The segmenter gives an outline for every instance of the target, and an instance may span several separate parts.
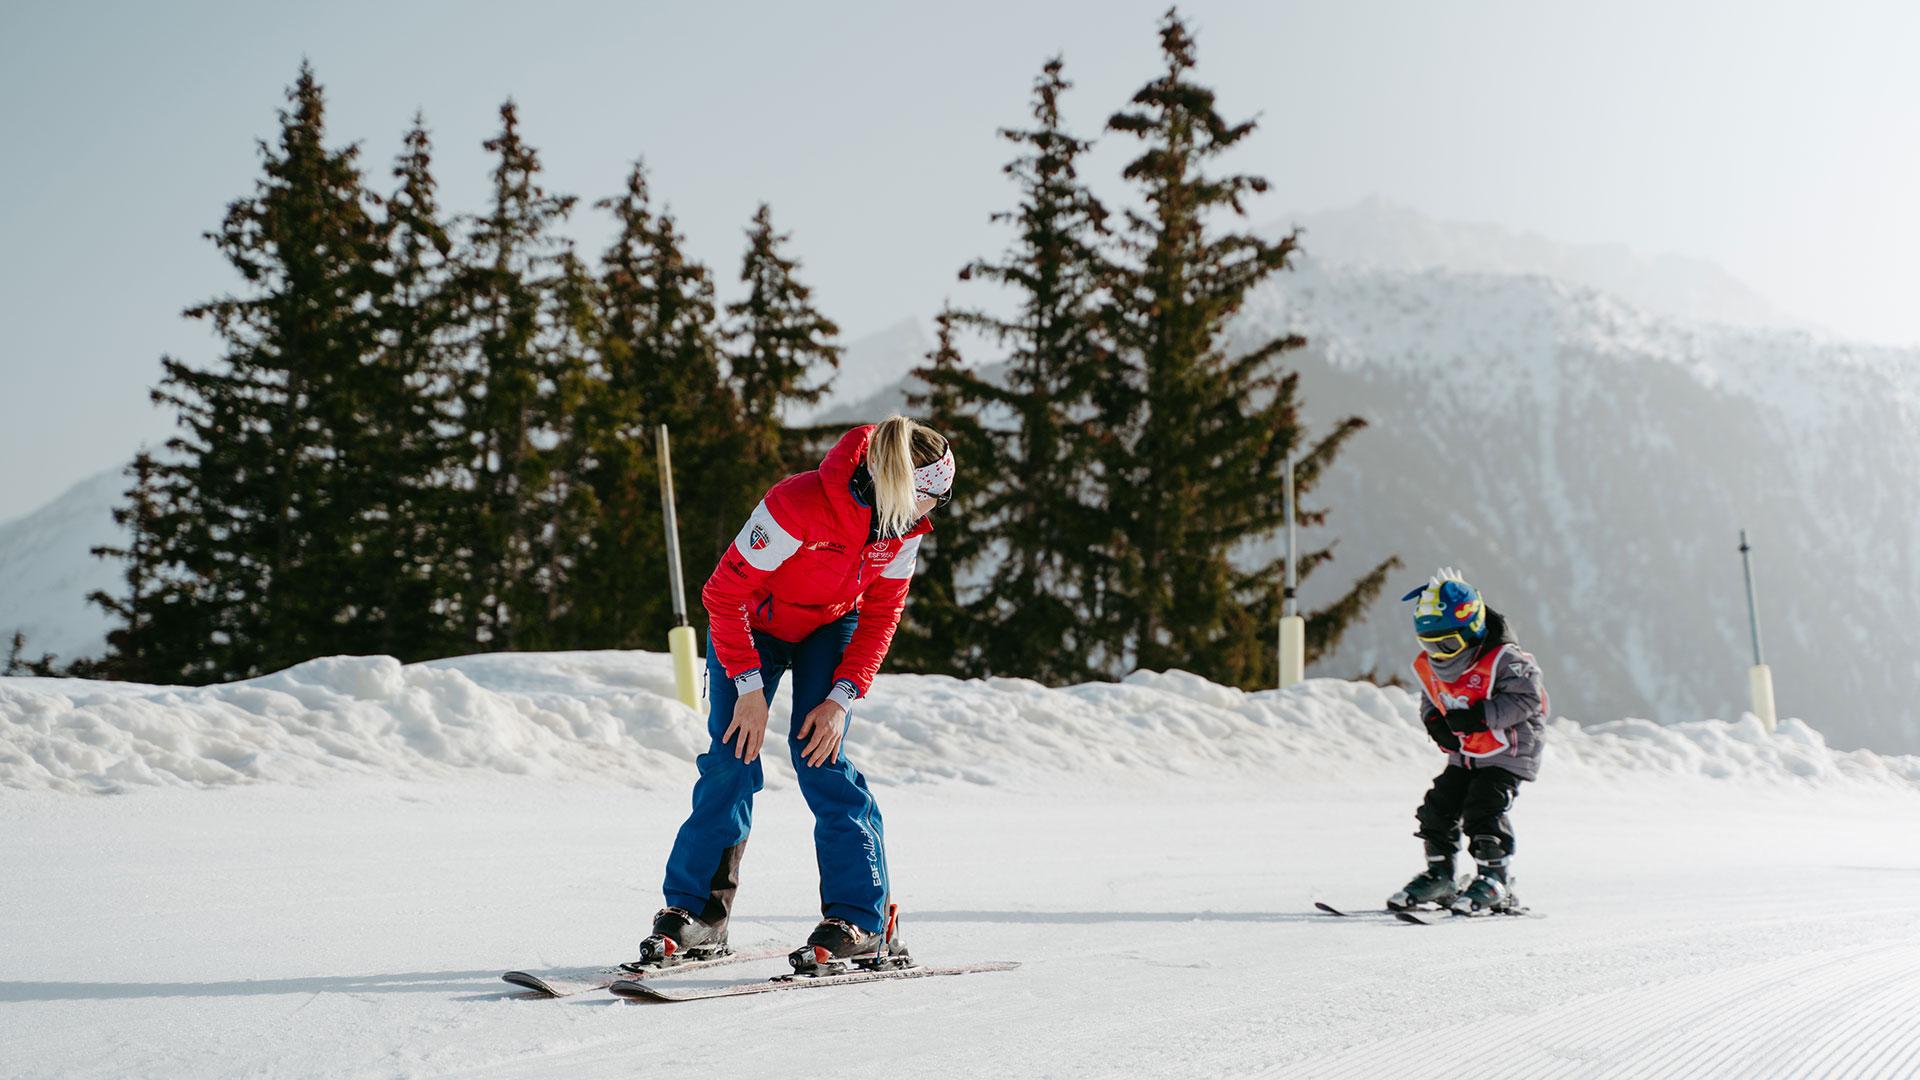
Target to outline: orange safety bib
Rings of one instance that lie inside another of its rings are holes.
[[[1443,714],[1456,709],[1468,708],[1487,699],[1490,695],[1498,665],[1509,651],[1518,651],[1514,645],[1508,644],[1483,657],[1453,682],[1441,681],[1433,671],[1429,657],[1424,651],[1414,659],[1413,668],[1430,702]],[[1469,757],[1482,758],[1506,751],[1512,745],[1507,731],[1490,731],[1459,734],[1461,753]]]

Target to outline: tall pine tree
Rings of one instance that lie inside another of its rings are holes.
[[[164,535],[166,571],[194,583],[174,601],[186,605],[177,627],[198,648],[170,678],[192,681],[246,676],[357,645],[369,615],[360,537],[365,511],[356,477],[379,465],[377,452],[366,444],[360,422],[377,346],[372,310],[381,240],[351,147],[336,151],[325,147],[324,95],[309,65],[303,64],[282,116],[279,142],[261,145],[265,174],[252,196],[232,203],[221,228],[209,236],[240,277],[245,292],[215,298],[186,312],[209,321],[225,345],[219,365],[204,371],[167,357],[155,400],[176,407],[183,430],[155,469],[152,487],[185,521]]]
[[[597,282],[574,252],[563,253],[552,293],[552,324],[546,359],[551,381],[544,461],[544,483],[536,498],[535,514],[541,523],[534,550],[537,592],[545,602],[540,633],[525,640],[523,648],[605,648],[600,639],[582,634],[581,609],[595,601],[582,578],[592,554],[592,531],[602,512],[592,477],[594,454],[591,403],[599,385],[595,372],[598,344],[601,338]]]
[[[169,504],[154,457],[142,450],[126,471],[135,483],[126,493],[127,502],[113,510],[113,519],[128,535],[124,548],[107,545],[92,548],[93,556],[122,561],[125,592],[117,595],[99,589],[86,598],[118,623],[107,635],[108,654],[92,672],[100,677],[153,684],[177,680],[197,662],[201,644],[189,635],[194,614],[190,582],[183,585],[175,568],[168,565],[169,553],[179,551],[174,537],[182,516]]]
[[[666,577],[649,402],[652,379],[637,345],[647,319],[644,289],[652,214],[643,167],[635,163],[622,195],[595,204],[614,213],[620,231],[602,256],[597,293],[598,370],[582,404],[579,425],[584,449],[583,475],[594,496],[597,512],[578,574],[573,633],[597,648],[645,648],[657,639],[664,622]]]
[[[748,493],[757,493],[785,475],[797,462],[798,448],[782,422],[784,404],[811,404],[823,397],[839,364],[838,326],[814,307],[811,290],[798,279],[799,261],[780,252],[790,236],[774,231],[769,205],[761,204],[748,231],[749,243],[739,276],[748,289],[745,299],[728,306],[729,375],[740,410],[744,446],[742,480]]]
[[[368,567],[378,585],[378,617],[361,651],[377,651],[411,661],[458,652],[462,641],[439,601],[459,587],[454,555],[458,537],[447,525],[458,504],[450,485],[462,461],[453,401],[458,371],[453,286],[453,238],[439,208],[430,137],[423,118],[416,114],[391,173],[398,185],[385,202],[382,226],[385,249],[377,311],[382,374],[366,407],[368,431],[384,457],[368,478],[373,508],[366,533]]]
[[[739,402],[722,378],[718,315],[712,274],[707,267],[685,256],[684,240],[671,213],[664,210],[651,218],[642,298],[645,314],[634,345],[645,366],[649,407],[655,422],[670,426],[681,539],[690,576],[699,582],[729,543],[761,493],[747,490]]]
[[[1255,130],[1253,121],[1230,124],[1217,112],[1213,91],[1193,81],[1194,43],[1176,9],[1160,25],[1165,72],[1137,91],[1129,108],[1110,117],[1108,130],[1140,140],[1140,152],[1123,170],[1145,209],[1127,213],[1105,319],[1126,366],[1126,378],[1107,381],[1097,394],[1105,426],[1117,437],[1106,443],[1102,462],[1117,570],[1109,611],[1117,644],[1143,668],[1183,667],[1219,681],[1253,687],[1272,685],[1281,570],[1277,560],[1249,560],[1250,551],[1284,525],[1282,494],[1288,457],[1304,440],[1296,399],[1297,377],[1279,366],[1281,355],[1305,343],[1298,335],[1275,338],[1236,356],[1222,350],[1223,330],[1256,285],[1286,267],[1298,237],[1269,240],[1248,232],[1219,232],[1212,223],[1222,213],[1244,218],[1244,199],[1268,188],[1259,176],[1215,174],[1210,167]],[[1340,601],[1310,616],[1319,652],[1331,647],[1346,623],[1381,588],[1393,559],[1369,571]],[[1364,421],[1349,417],[1304,452],[1298,476],[1303,493]],[[1308,571],[1327,560],[1324,550],[1302,561]]]
[[[708,269],[686,257],[671,215],[653,209],[643,164],[635,162],[622,195],[597,204],[615,215],[619,232],[601,258],[599,379],[585,406],[591,451],[588,471],[599,515],[584,562],[579,617],[583,635],[601,647],[656,647],[671,621],[658,471],[657,425],[669,426],[685,569],[693,591],[751,506],[740,507],[744,448],[737,402],[722,380],[714,288]],[[690,598],[690,617],[701,624],[699,604]]]
[[[490,649],[527,648],[540,642],[556,583],[541,570],[547,562],[549,488],[555,483],[552,453],[564,422],[565,359],[554,347],[560,325],[554,300],[565,272],[567,245],[554,231],[572,210],[573,197],[548,193],[540,184],[538,153],[521,138],[516,105],[510,100],[500,108],[501,131],[483,145],[495,156],[490,209],[471,220],[454,293],[465,339],[455,391],[462,458],[463,509],[449,522],[460,538],[458,615],[463,638],[472,646]]]
[[[936,345],[926,356],[927,364],[914,372],[926,388],[909,396],[909,405],[923,414],[924,422],[947,438],[959,470],[950,502],[935,514],[935,530],[923,537],[909,603],[889,652],[890,662],[912,671],[969,677],[988,673],[989,634],[1006,628],[990,626],[963,597],[959,582],[982,557],[994,537],[979,511],[994,495],[993,478],[1005,476],[994,439],[981,423],[978,406],[964,394],[972,375],[963,368],[956,340],[958,318],[949,307],[936,316]],[[1029,674],[1036,666],[1031,663],[995,669],[1005,673]]]
[[[960,325],[982,332],[1006,350],[1005,376],[997,382],[956,364],[938,364],[921,375],[951,396],[946,411],[973,419],[1000,410],[1011,420],[968,471],[981,495],[965,502],[954,525],[969,532],[991,531],[1000,554],[984,587],[967,600],[986,672],[1025,674],[1058,683],[1094,676],[1108,649],[1098,629],[1109,563],[1103,551],[1107,538],[1088,462],[1097,461],[1099,431],[1091,423],[1090,394],[1113,371],[1113,354],[1100,333],[1098,312],[1106,275],[1101,246],[1107,213],[1078,176],[1078,161],[1091,144],[1065,130],[1060,104],[1067,88],[1061,58],[1049,60],[1033,85],[1032,128],[1000,131],[1021,153],[1003,169],[1019,185],[1019,206],[993,218],[1015,229],[1014,243],[998,260],[976,260],[960,276],[981,279],[1013,292],[1017,306],[1006,316],[975,309],[954,316]],[[985,544],[943,545],[948,554],[979,554]]]

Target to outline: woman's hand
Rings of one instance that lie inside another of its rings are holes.
[[[723,745],[734,742],[735,732],[740,734],[735,751],[736,758],[750,764],[757,760],[764,742],[769,713],[769,705],[763,690],[755,690],[738,696],[733,713],[732,721],[722,738]]]
[[[841,720],[845,710],[835,701],[826,700],[809,712],[795,738],[806,740],[802,755],[808,766],[817,767],[828,762],[837,763],[844,730]]]

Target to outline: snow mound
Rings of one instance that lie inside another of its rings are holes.
[[[315,784],[356,774],[414,780],[480,773],[664,787],[686,785],[690,761],[705,747],[704,718],[673,700],[669,660],[651,653],[488,654],[407,666],[389,657],[328,657],[245,682],[196,689],[57,679],[0,679],[0,787],[108,794],[148,786],[218,787],[257,782]],[[1178,670],[1055,689],[1021,679],[960,680],[941,676],[883,675],[870,699],[856,707],[849,748],[878,782],[1058,787],[1069,776],[1103,788],[1116,784],[1158,787],[1226,779],[1267,784],[1419,782],[1440,760],[1418,724],[1414,698],[1400,688],[1321,679],[1283,691],[1244,692]],[[1588,728],[1557,719],[1550,737],[1547,774],[1610,784],[1629,776],[1801,785],[1875,785],[1920,791],[1920,758],[1832,750],[1815,730],[1794,719],[1769,736],[1752,717],[1666,726],[1630,719]],[[791,767],[771,755],[769,783],[782,787]],[[775,704],[773,730],[785,732],[785,693]]]

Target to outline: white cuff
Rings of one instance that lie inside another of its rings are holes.
[[[760,668],[755,668],[733,678],[737,694],[745,694],[763,689],[763,680]]]
[[[857,688],[850,680],[841,679],[836,681],[832,688],[827,696],[827,700],[837,703],[846,711],[850,711],[852,705],[859,695]]]

